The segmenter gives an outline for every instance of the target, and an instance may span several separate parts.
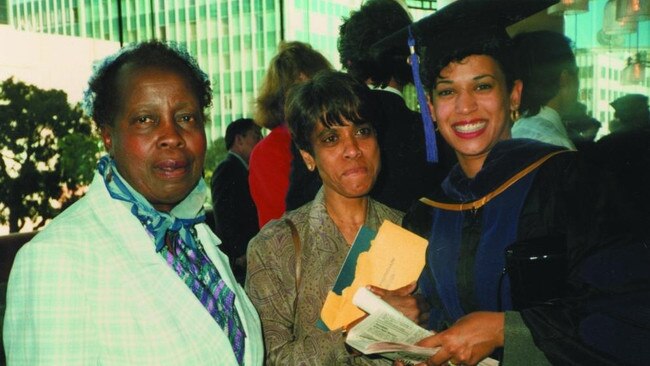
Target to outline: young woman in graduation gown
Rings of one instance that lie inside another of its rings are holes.
[[[428,365],[476,364],[487,356],[496,357],[508,365],[577,364],[604,365],[645,363],[650,338],[648,249],[643,241],[636,240],[631,219],[627,220],[620,200],[612,199],[607,180],[597,169],[584,166],[577,153],[526,139],[511,139],[510,130],[516,118],[523,84],[516,78],[504,26],[543,9],[554,1],[485,1],[459,0],[413,26],[413,32],[428,46],[423,56],[424,81],[431,92],[431,109],[441,133],[455,151],[459,161],[437,191],[414,205],[403,221],[407,228],[429,239],[425,268],[419,281],[419,292],[430,305],[428,326],[438,333],[421,341],[420,345],[441,348],[427,361]]]

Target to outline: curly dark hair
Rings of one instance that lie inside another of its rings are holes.
[[[378,113],[380,109],[374,96],[366,84],[345,73],[335,71],[325,70],[315,75],[312,79],[292,87],[287,97],[285,112],[292,139],[298,148],[313,154],[313,148],[311,137],[318,123],[328,128],[335,126],[340,126],[344,125],[344,119],[355,125],[367,123],[374,127],[374,122],[379,118]]]
[[[212,90],[209,78],[199,67],[196,61],[186,50],[176,43],[166,43],[154,40],[129,45],[103,60],[95,70],[88,83],[88,88],[84,94],[84,105],[87,112],[93,119],[98,127],[113,125],[121,98],[121,92],[118,88],[117,82],[120,70],[127,64],[136,68],[158,67],[176,72],[187,80],[196,97],[203,112],[212,104]]]
[[[444,47],[445,53],[441,52],[439,47],[434,46],[424,47],[422,51],[423,56],[420,70],[424,86],[431,90],[435,84],[436,79],[440,76],[440,72],[448,65],[453,62],[459,62],[471,55],[486,55],[492,57],[500,67],[505,76],[508,91],[511,91],[515,82],[519,77],[518,69],[513,50],[513,42],[509,37],[498,35],[476,42],[458,42],[455,48],[448,47]]]
[[[339,29],[338,49],[342,66],[352,76],[361,81],[371,79],[374,84],[384,88],[392,78],[402,85],[408,84],[412,79],[412,73],[406,61],[408,54],[408,49],[404,46],[403,50],[387,53],[380,60],[373,56],[369,50],[372,45],[399,30],[411,24],[412,20],[404,7],[395,0],[371,0],[364,3],[359,10],[352,12],[349,18],[345,18]]]

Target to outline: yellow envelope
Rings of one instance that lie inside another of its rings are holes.
[[[321,318],[317,325],[323,330],[336,330],[362,317],[365,313],[352,303],[352,299],[358,288],[368,285],[372,285],[391,290],[405,286],[417,280],[425,264],[425,253],[428,242],[423,238],[389,221],[384,221],[380,227],[375,237],[368,244],[368,228],[362,228],[351,248],[334,285],[332,289],[328,294],[321,312]]]

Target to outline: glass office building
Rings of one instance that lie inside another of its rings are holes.
[[[71,0],[63,1],[41,0],[9,0],[8,15],[9,23],[22,30],[118,41],[124,44],[153,38],[180,42],[198,59],[200,66],[210,75],[214,89],[214,98],[210,124],[207,130],[209,140],[213,140],[223,135],[228,122],[243,116],[252,116],[253,101],[268,63],[275,53],[280,40],[298,40],[311,43],[313,47],[322,52],[334,65],[338,65],[338,55],[336,51],[336,39],[341,18],[360,5],[361,0],[140,0]]]
[[[9,14],[8,5],[8,0],[0,0],[0,25],[5,24],[9,24],[9,17],[8,12]]]
[[[177,41],[185,45],[209,74],[214,86],[214,106],[211,112],[211,123],[208,127],[208,138],[212,140],[222,136],[228,123],[237,118],[252,115],[253,101],[268,63],[275,53],[280,39],[306,41],[326,56],[336,67],[340,66],[336,49],[336,42],[341,18],[360,6],[363,0],[61,0],[0,0],[0,23],[6,18],[16,29],[116,41],[126,43],[153,38]],[[580,99],[594,117],[606,124],[612,118],[613,110],[608,104],[617,96],[629,93],[649,94],[650,88],[650,73],[644,72],[648,66],[647,52],[650,48],[650,20],[639,21],[633,33],[619,34],[619,29],[609,30],[617,35],[604,35],[606,9],[612,6],[615,0],[593,0],[578,2],[589,6],[579,11],[566,9],[546,18],[537,28],[551,29],[562,32],[574,41],[582,81]],[[416,20],[453,0],[405,0]],[[625,80],[622,71],[631,56],[641,55],[639,78]]]

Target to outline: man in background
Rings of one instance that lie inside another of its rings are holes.
[[[364,2],[359,10],[351,12],[350,16],[343,21],[339,31],[338,49],[341,63],[350,75],[374,89],[374,95],[379,100],[381,120],[375,122],[381,154],[381,170],[376,184],[371,193],[371,197],[393,208],[406,211],[413,202],[436,188],[440,184],[456,161],[455,155],[440,135],[436,134],[439,157],[439,163],[428,163],[426,159],[426,148],[424,131],[421,116],[408,108],[402,94],[405,85],[412,82],[412,70],[406,61],[409,51],[406,45],[401,49],[392,50],[380,56],[373,54],[370,49],[372,45],[399,30],[411,24],[412,20],[403,5],[395,0],[370,0]]]
[[[611,172],[617,180],[617,185],[612,188],[628,196],[630,212],[636,212],[635,217],[641,217],[641,222],[650,223],[650,195],[647,190],[650,185],[650,111],[648,105],[648,97],[640,94],[628,94],[610,103],[615,110],[614,120],[609,122],[611,134],[605,136],[596,142],[593,152],[589,154],[598,166]],[[617,124],[618,128],[612,128],[613,123]],[[650,231],[646,226],[645,230]]]
[[[589,115],[587,111],[587,106],[583,103],[577,102],[570,113],[565,114],[563,121],[566,127],[569,137],[578,150],[585,150],[593,147],[598,132],[602,125],[599,121]]]
[[[571,48],[570,40],[562,34],[551,31],[535,31],[519,34],[513,39],[524,86],[522,93],[520,109],[523,118],[516,121],[512,129],[512,138],[529,138],[575,150],[576,148],[569,136],[563,120],[572,110],[577,102],[579,85],[578,72],[575,56]]]
[[[615,119],[609,123],[610,132],[621,132],[631,130],[650,129],[650,110],[648,104],[648,97],[641,94],[628,94],[617,99],[609,104],[615,109],[614,115]]]
[[[252,149],[262,138],[260,129],[251,119],[243,118],[232,122],[226,129],[225,142],[228,153],[224,161],[219,164],[212,176],[211,187],[215,221],[215,234],[223,241],[219,248],[229,257],[234,275],[243,286],[246,272],[246,251],[249,240],[259,231],[256,208],[250,194],[248,179],[248,162]]]

